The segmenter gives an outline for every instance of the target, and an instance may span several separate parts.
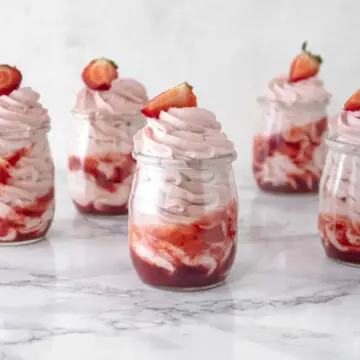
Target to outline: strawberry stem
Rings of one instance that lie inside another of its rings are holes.
[[[317,61],[319,64],[320,66],[323,62],[323,60],[321,56],[319,55],[315,55],[311,53],[311,52],[307,50],[307,46],[308,42],[306,41],[305,40],[302,44],[302,51]]]
[[[302,44],[302,51],[307,53],[308,52],[307,49],[307,41],[304,41]]]

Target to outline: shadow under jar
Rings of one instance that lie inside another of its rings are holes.
[[[163,159],[136,154],[138,166],[134,179],[129,205],[129,243],[132,262],[139,276],[144,282],[153,286],[167,289],[189,291],[211,288],[221,284],[227,277],[234,262],[237,245],[237,225],[238,203],[236,188],[231,164],[235,158],[234,154],[209,160],[179,160]]]
[[[253,173],[258,186],[265,191],[280,193],[306,193],[317,192],[325,160],[324,137],[327,127],[327,117],[326,110],[327,102],[321,103],[317,102],[287,105],[282,103],[259,98],[258,101],[262,109],[261,123],[253,139]]]
[[[144,118],[141,113],[129,115],[94,114],[86,115],[75,112],[74,139],[71,145],[68,160],[68,166],[70,195],[77,210],[82,214],[105,217],[119,216],[128,214],[128,201],[131,189],[131,185],[136,166],[136,163],[132,156],[133,146],[133,136],[144,124]]]
[[[330,136],[325,140],[329,148],[320,187],[320,197],[319,208],[318,227],[325,251],[329,258],[342,262],[354,265],[360,266],[360,187],[359,183],[360,175],[360,146],[347,143],[339,140],[335,137]]]
[[[55,206],[54,193],[54,166],[47,136],[49,128],[30,128],[25,131],[12,131],[0,133],[0,154],[1,158],[0,169],[0,245],[18,245],[36,242],[43,239],[50,228],[54,215]]]

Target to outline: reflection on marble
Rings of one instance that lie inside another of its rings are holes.
[[[176,293],[160,291],[146,286],[139,281],[132,269],[128,254],[126,233],[127,229],[126,219],[107,221],[88,219],[76,215],[67,196],[62,176],[58,177],[57,206],[56,219],[47,241],[23,247],[0,248],[0,360],[127,359],[217,359],[220,355],[223,360],[242,359],[310,360],[335,359],[358,360],[360,356],[360,313],[357,308],[360,301],[359,270],[334,263],[325,258],[316,231],[316,213],[317,199],[313,196],[288,196],[280,197],[258,193],[250,177],[240,174],[239,179],[240,217],[239,251],[235,266],[226,285],[210,291],[194,293]]]

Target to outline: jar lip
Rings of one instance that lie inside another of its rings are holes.
[[[176,159],[168,158],[164,158],[157,156],[148,155],[138,152],[132,152],[133,157],[137,160],[141,160],[151,165],[155,165],[162,166],[180,168],[205,168],[210,165],[217,163],[231,163],[235,161],[237,157],[237,152],[233,151],[232,153],[211,158],[207,159],[200,159],[184,158]]]
[[[327,146],[334,149],[338,150],[344,153],[360,154],[360,144],[351,143],[341,139],[340,140],[338,135],[333,135],[327,134],[325,137],[325,141]]]
[[[28,125],[27,128],[23,129],[13,129],[4,131],[0,131],[0,138],[8,138],[10,139],[12,135],[15,135],[19,137],[30,136],[31,133],[33,135],[39,132],[49,132],[51,129],[50,123],[39,127],[35,127]]]
[[[94,120],[94,117],[101,117],[105,118],[107,117],[122,118],[126,119],[127,118],[133,118],[131,117],[142,115],[141,110],[135,112],[129,113],[117,112],[113,112],[113,113],[106,110],[96,109],[94,109],[89,111],[73,109],[72,108],[71,113],[72,115],[83,118],[87,120]]]
[[[259,105],[267,105],[272,104],[287,109],[291,108],[306,109],[317,107],[325,107],[329,105],[330,101],[330,100],[321,101],[321,102],[315,100],[306,102],[301,102],[287,103],[281,100],[270,100],[265,97],[267,96],[260,96],[256,98],[256,100]]]

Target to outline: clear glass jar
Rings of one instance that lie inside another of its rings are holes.
[[[359,183],[360,175],[360,146],[351,144],[341,140],[336,136],[329,135],[325,141],[329,148],[320,187],[318,227],[325,251],[328,257],[335,260],[346,263],[360,266],[360,187]]]
[[[133,146],[133,136],[145,124],[145,118],[141,113],[126,115],[96,114],[85,114],[75,113],[73,133],[74,139],[71,143],[68,162],[70,195],[76,208],[80,213],[95,216],[119,216],[128,214],[128,201],[133,177],[136,167],[136,163],[132,156]]]
[[[327,117],[326,110],[327,102],[321,103],[316,102],[312,103],[287,105],[279,102],[269,101],[259,97],[258,101],[262,109],[262,120],[253,140],[253,173],[259,188],[265,191],[281,193],[300,193],[317,192],[325,160],[324,136],[327,128]]]
[[[50,228],[54,215],[55,206],[54,193],[54,166],[47,136],[49,127],[42,128],[30,128],[25,131],[13,131],[0,133],[0,182],[1,186],[0,195],[0,245],[17,245],[35,242],[43,239]]]
[[[235,154],[209,160],[168,160],[136,154],[138,165],[133,184],[129,205],[129,243],[132,262],[140,278],[146,283],[156,287],[188,291],[215,287],[223,282],[227,277],[235,259],[237,244],[237,224],[238,204],[236,188],[231,164],[235,158]]]

